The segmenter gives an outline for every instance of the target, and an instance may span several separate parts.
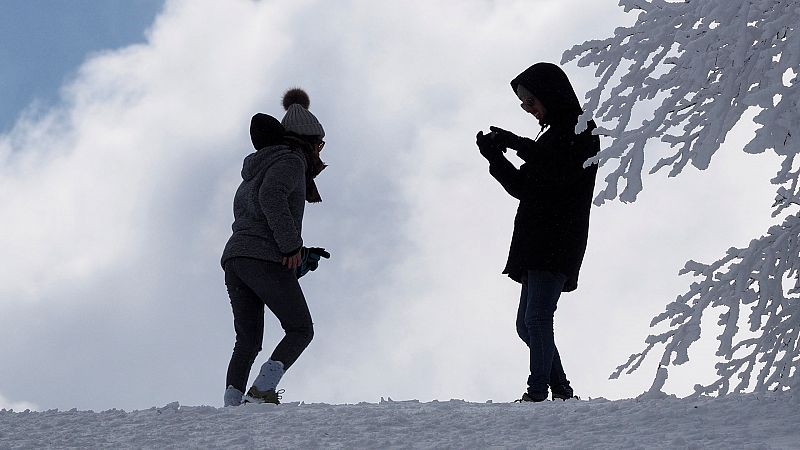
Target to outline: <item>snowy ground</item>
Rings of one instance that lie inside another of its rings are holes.
[[[422,403],[415,401],[382,401],[376,404],[338,405],[317,404],[249,405],[233,408],[219,408],[207,406],[180,406],[176,403],[140,411],[62,411],[26,412],[0,411],[0,448],[169,448],[497,448],[655,448],[800,449],[800,400],[789,394],[762,395],[733,395],[717,399],[679,399],[675,398],[546,402],[533,404],[471,403],[457,400]]]

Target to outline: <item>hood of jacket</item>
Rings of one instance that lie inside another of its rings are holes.
[[[574,126],[579,115],[583,112],[574,90],[567,76],[560,67],[554,64],[541,62],[534,64],[514,78],[510,83],[515,95],[520,84],[538,98],[547,110],[542,125],[557,125]]]
[[[261,113],[257,113],[251,118],[250,131],[251,141],[255,149],[258,150],[267,146],[275,145],[281,142],[285,134],[284,126],[278,120],[272,116]]]
[[[242,178],[247,181],[252,179],[271,164],[283,156],[288,153],[297,152],[287,145],[275,145],[263,148],[245,157],[241,173]]]

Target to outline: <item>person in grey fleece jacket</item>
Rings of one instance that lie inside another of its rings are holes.
[[[318,155],[323,145],[324,129],[309,109],[308,95],[300,89],[292,89],[285,94],[283,100],[286,114],[281,123],[271,116],[259,113],[251,119],[251,138],[256,151],[245,157],[241,173],[242,181],[234,196],[233,209],[234,213],[233,232],[224,249],[221,260],[234,317],[236,340],[226,376],[225,406],[239,405],[243,402],[264,402],[279,403],[278,382],[314,338],[312,320],[305,298],[298,282],[296,270],[301,262],[303,244],[302,225],[305,201],[316,202],[322,201],[313,180],[325,166]],[[249,372],[262,346],[265,305],[279,320],[285,334],[261,369],[251,388],[244,394]]]

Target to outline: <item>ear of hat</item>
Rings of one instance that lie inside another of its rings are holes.
[[[292,88],[285,93],[282,100],[282,104],[286,111],[281,123],[286,130],[302,136],[310,136],[322,138],[325,134],[323,127],[319,121],[308,109],[310,105],[310,100],[308,94],[303,90],[299,88]]]

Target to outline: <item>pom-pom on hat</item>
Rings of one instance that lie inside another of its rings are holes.
[[[302,106],[306,109],[309,109],[310,105],[310,100],[308,95],[305,91],[300,88],[291,88],[284,94],[282,102],[284,109],[287,110],[293,104],[298,104]]]
[[[283,107],[285,108],[286,112],[281,122],[286,130],[302,136],[313,136],[321,138],[325,136],[324,129],[318,120],[308,109],[310,105],[310,100],[308,94],[303,90],[299,88],[292,88],[285,93],[282,100]]]

